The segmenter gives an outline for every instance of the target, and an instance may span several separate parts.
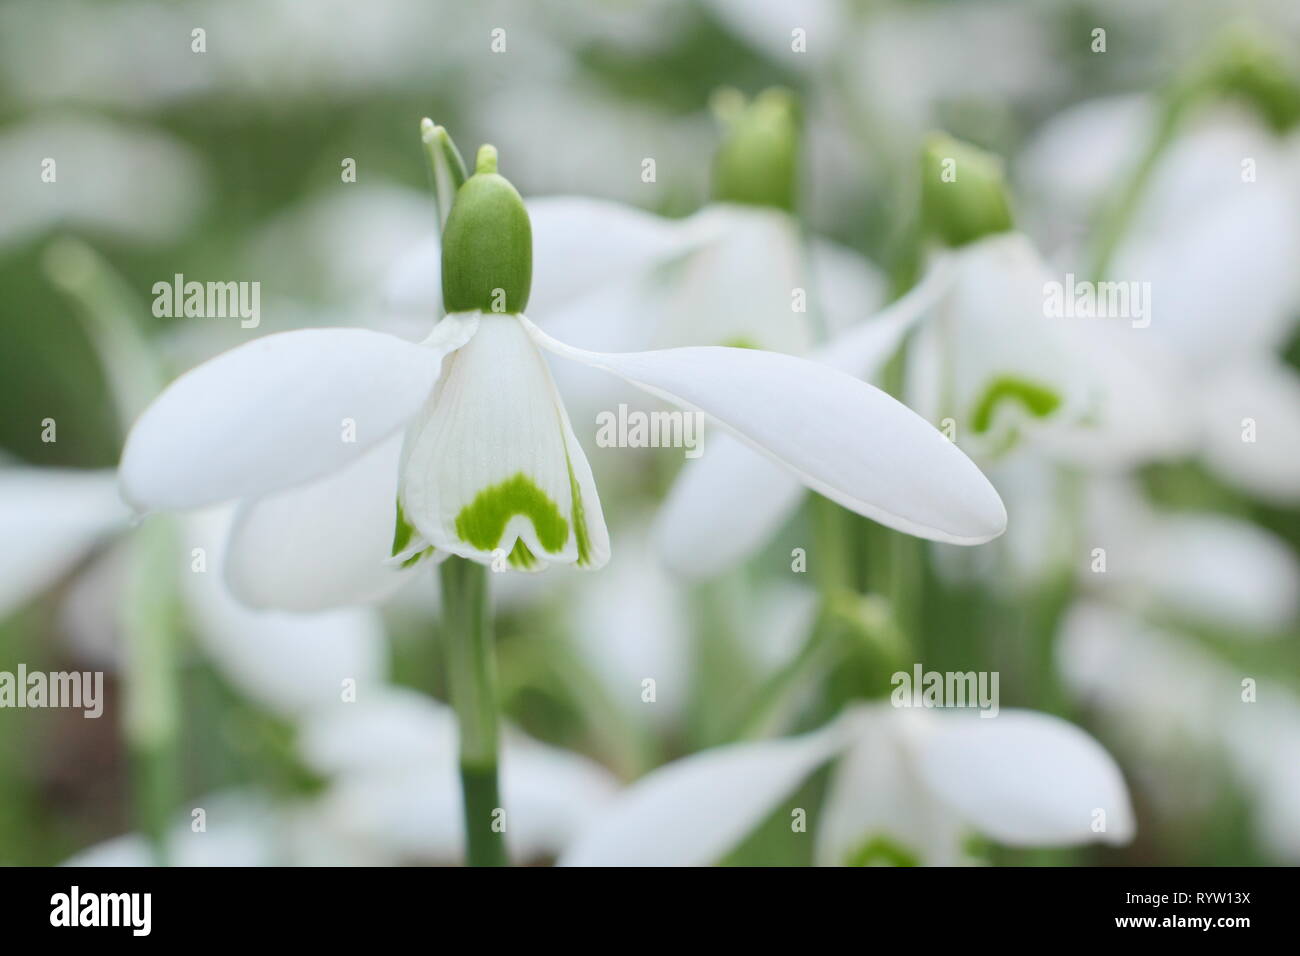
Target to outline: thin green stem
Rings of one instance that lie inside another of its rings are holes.
[[[1195,101],[1199,88],[1196,84],[1185,84],[1171,90],[1165,97],[1155,129],[1136,165],[1117,193],[1103,210],[1096,231],[1097,237],[1092,267],[1093,281],[1102,281],[1106,279],[1111,268],[1114,256],[1130,228],[1139,203],[1146,191],[1149,181],[1161,158],[1179,130],[1190,105]]]
[[[441,565],[441,584],[450,695],[457,717],[459,733],[459,757],[464,805],[467,862],[472,866],[506,866],[504,835],[505,819],[499,795],[498,772],[499,728],[495,665],[488,600],[487,569],[483,565],[453,556]]]
[[[181,708],[178,669],[175,588],[167,583],[173,579],[175,546],[173,529],[168,519],[157,516],[141,524],[131,542],[130,568],[121,621],[125,653],[124,677],[126,688],[123,730],[131,760],[136,812],[140,829],[146,834],[158,865],[168,865],[167,831],[179,799],[179,729]]]

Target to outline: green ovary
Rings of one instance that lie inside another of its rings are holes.
[[[995,410],[1003,401],[1014,401],[1019,403],[1035,417],[1042,418],[1051,414],[1061,405],[1061,399],[1058,393],[1043,385],[1006,375],[993,381],[976,404],[972,417],[972,428],[978,435],[987,432],[991,427]]]
[[[521,472],[500,483],[484,489],[455,518],[456,533],[468,543],[484,551],[490,551],[498,547],[510,519],[516,515],[523,515],[531,521],[540,544],[547,552],[557,552],[562,549],[568,537],[569,525],[556,504],[526,475]],[[511,552],[510,560],[515,566],[528,567],[536,560],[520,540]]]

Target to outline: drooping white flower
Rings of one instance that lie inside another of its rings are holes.
[[[1197,455],[1222,478],[1255,495],[1284,504],[1300,497],[1300,462],[1292,451],[1300,437],[1300,379],[1276,354],[1294,330],[1300,291],[1293,264],[1300,252],[1300,194],[1287,171],[1300,153],[1300,138],[1294,132],[1280,137],[1238,110],[1218,108],[1200,112],[1157,161],[1128,233],[1117,247],[1106,279],[1150,284],[1150,325],[1134,328],[1127,321],[1071,320],[1071,333],[1079,347],[1105,360],[1097,367],[1110,374],[1107,390],[1114,405],[1151,419],[1150,427],[1134,429],[1125,413],[1099,419],[1091,442],[1085,433],[1059,450],[1086,464],[1106,466]],[[1131,131],[1150,125],[1155,113],[1150,104],[1125,99],[1100,101],[1068,111],[1046,126],[1026,155],[1026,174],[1031,182],[1055,184],[1048,210],[1065,209],[1073,221],[1056,227],[1066,233],[1136,162]],[[1127,454],[1116,458],[1117,442]]]
[[[218,357],[178,379],[137,421],[124,451],[120,474],[127,499],[141,509],[187,509],[241,497],[245,516],[279,491],[310,492],[312,481],[334,481],[366,455],[379,455],[392,435],[405,435],[399,462],[359,501],[385,495],[399,507],[393,553],[403,562],[433,551],[528,569],[561,563],[597,568],[609,558],[609,541],[591,473],[545,363],[541,350],[612,373],[661,398],[710,415],[719,425],[837,503],[908,533],[974,545],[1002,532],[1006,518],[996,493],[967,457],[904,406],[862,382],[799,358],[751,349],[689,348],[624,353],[588,351],[564,344],[537,327],[521,311],[528,301],[532,245],[527,214],[513,187],[495,172],[495,151],[484,148],[477,173],[461,187],[447,224],[443,249],[443,303],[450,313],[421,345],[358,329],[307,330],[266,337]],[[370,541],[337,540],[337,560],[357,568],[367,582],[383,558]],[[358,595],[337,591],[298,596],[297,609],[355,601]],[[237,589],[244,576],[232,569],[229,580]],[[246,553],[237,539],[230,553]]]
[[[851,324],[809,355],[814,361],[867,380],[876,377],[910,334],[905,393],[909,405],[935,426],[944,423],[955,442],[979,460],[995,459],[1024,439],[1063,445],[1090,428],[1092,419],[1107,412],[1097,362],[1083,360],[1059,323],[1044,313],[1043,289],[1051,274],[1028,238],[1011,230],[998,168],[987,157],[964,145],[940,137],[927,148],[928,165],[955,153],[970,191],[945,193],[943,186],[933,190],[944,198],[930,202],[938,233],[957,246],[935,254],[917,286],[878,314]],[[717,573],[756,550],[792,515],[803,498],[801,486],[749,450],[725,439],[712,441],[709,455],[686,465],[664,507],[655,532],[666,562],[684,575],[703,576]],[[926,177],[939,181],[939,170],[927,168]]]
[[[1093,738],[1060,718],[1029,711],[1007,710],[987,721],[974,715],[897,709],[882,704],[855,709],[818,731],[801,737],[722,746],[668,764],[629,787],[560,860],[564,865],[705,865],[719,861],[820,766],[838,756],[825,805],[808,813],[809,828],[816,833],[816,860],[828,865],[905,861],[936,865],[961,861],[961,836],[972,830],[1011,846],[1070,845],[1099,840],[1119,844],[1130,840],[1135,826],[1125,786],[1117,766]]]

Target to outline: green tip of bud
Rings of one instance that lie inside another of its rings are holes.
[[[1012,230],[1014,223],[1006,188],[1001,160],[994,155],[941,133],[933,133],[927,138],[922,155],[922,214],[927,230],[950,246],[960,246],[989,235]]]
[[[483,144],[477,152],[475,174],[493,174],[498,172],[498,154],[496,148],[489,144]]]
[[[422,141],[427,144],[431,142],[437,134],[440,128],[428,117],[425,117],[420,120],[420,132]]]
[[[793,93],[783,88],[769,88],[747,103],[739,91],[725,87],[711,98],[712,110],[726,129],[714,162],[714,199],[793,211],[796,204],[801,123],[798,103]]]
[[[497,151],[493,146],[483,145],[477,154],[475,172],[457,191],[443,233],[442,256],[443,301],[448,312],[480,311],[517,314],[526,307],[531,287],[532,255],[531,223],[522,199],[511,183],[497,173]]]
[[[1221,93],[1244,100],[1278,133],[1285,133],[1300,123],[1300,78],[1289,66],[1284,54],[1267,38],[1250,29],[1242,27],[1229,31],[1210,72],[1209,81],[1212,87]]]

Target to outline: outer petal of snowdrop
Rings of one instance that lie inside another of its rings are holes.
[[[30,467],[0,467],[0,589],[0,616],[41,591],[85,556],[98,539],[110,531],[126,525],[130,515],[117,494],[114,472]]]
[[[914,863],[918,865],[951,865],[961,862],[960,846],[965,830],[958,816],[929,790],[919,772],[911,738],[926,733],[934,717],[931,713],[866,706],[849,718],[854,726],[854,741],[834,768],[817,830],[816,862],[820,865],[856,865]]]
[[[800,738],[730,745],[698,753],[655,770],[632,786],[582,834],[560,861],[562,865],[692,866],[712,864],[727,853],[812,772],[842,748],[846,740],[836,724]]]
[[[1099,839],[1118,844],[1129,842],[1134,832],[1134,817],[1124,782],[1117,765],[1096,740],[1062,719],[1033,711],[1004,710],[990,720],[971,714],[944,714],[931,734],[918,743],[918,765],[927,785],[979,831],[1011,845],[1052,845],[1081,843]]]
[[[707,453],[683,467],[656,521],[656,542],[668,566],[682,575],[702,577],[717,573],[752,554],[795,512],[804,494],[804,484],[790,471],[729,434],[709,438]],[[811,356],[818,362],[860,378],[872,379],[897,350],[904,336],[949,288],[953,275],[951,260],[944,259],[912,290],[875,317],[852,326]]]
[[[376,611],[356,608],[309,615],[248,609],[230,594],[220,572],[223,556],[223,542],[229,524],[229,509],[199,513],[186,520],[181,534],[184,566],[182,584],[197,635],[209,657],[238,688],[268,708],[291,717],[314,705],[353,706],[342,701],[345,688],[352,687],[359,698],[381,683],[386,667],[383,629]],[[207,569],[195,574],[192,556],[196,548],[202,548]]]
[[[267,336],[216,357],[177,379],[141,416],[130,433],[122,456],[121,477],[125,497],[140,510],[194,508],[244,496],[264,494],[327,474],[349,462],[405,424],[430,394],[445,355],[468,342],[476,326],[469,320],[443,320],[425,345],[415,345],[390,336],[359,329],[313,329]]]
[[[934,428],[887,394],[847,375],[792,356],[754,350],[698,347],[634,353],[593,353],[563,345],[523,319],[539,344],[569,359],[607,370],[662,398],[709,415],[730,432],[787,466],[808,486],[849,509],[901,531],[951,543],[974,544],[989,540],[1005,530],[1006,513],[996,492],[971,461]]]
[[[234,595],[250,607],[309,612],[382,600],[408,580],[414,569],[400,569],[390,563],[402,436],[394,435],[333,475],[241,504],[235,516],[227,546],[224,572]]]

